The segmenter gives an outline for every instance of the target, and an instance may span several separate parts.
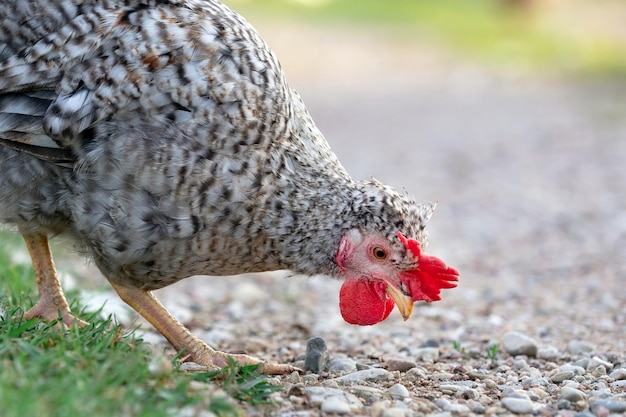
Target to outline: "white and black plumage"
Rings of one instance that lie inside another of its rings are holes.
[[[179,350],[185,348],[190,360],[212,367],[224,366],[226,355],[209,348],[173,319],[149,292],[195,274],[223,275],[283,269],[309,275],[324,274],[342,278],[341,310],[347,322],[370,325],[386,318],[396,302],[405,318],[410,315],[414,300],[439,300],[439,289],[453,287],[459,273],[437,259],[420,253],[426,242],[425,226],[434,206],[416,204],[413,200],[376,181],[357,182],[350,178],[313,122],[300,97],[288,86],[278,60],[252,27],[244,19],[217,1],[203,0],[7,0],[0,5],[0,222],[16,225],[28,244],[39,284],[40,300],[25,316],[56,318],[60,312],[66,325],[75,322],[57,280],[47,244],[48,237],[61,234],[71,237],[94,261],[122,298],[153,324]],[[265,372],[289,372],[292,367],[265,363]],[[235,358],[247,364],[257,361],[241,354]]]

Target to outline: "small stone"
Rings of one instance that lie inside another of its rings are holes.
[[[329,366],[329,371],[344,372],[353,372],[357,370],[356,363],[355,361],[349,358],[336,358],[331,360]]]
[[[528,371],[530,369],[528,364],[526,360],[524,359],[516,359],[513,365],[513,369],[518,370]]]
[[[425,342],[420,345],[420,348],[427,348],[425,347],[432,348],[439,348],[440,345],[438,340],[434,339],[427,339]]]
[[[476,414],[486,414],[486,409],[487,409],[484,405],[479,402],[475,401],[471,401],[467,404],[470,410],[470,411]]]
[[[417,363],[409,359],[405,358],[391,357],[393,358],[387,358],[385,361],[388,370],[393,372],[394,371],[406,372],[410,369],[417,367]]]
[[[559,352],[557,348],[552,346],[551,346],[543,348],[537,350],[537,358],[549,361],[553,361],[559,358]]]
[[[348,411],[327,411],[325,412],[347,413],[360,410],[362,408],[362,404],[356,396],[350,393],[338,389],[315,386],[313,387],[307,387],[304,389],[304,393],[308,398],[311,404],[315,406],[324,406],[324,403],[334,398],[334,399],[326,404],[326,407],[331,409],[334,407],[338,410],[345,410],[345,406],[340,404],[344,404],[348,406]]]
[[[382,411],[381,417],[406,417],[407,415],[407,410],[395,407],[391,408],[389,408]]]
[[[527,414],[533,412],[533,404],[531,400],[520,398],[506,397],[501,400],[502,406],[513,413],[518,414]]]
[[[498,384],[494,381],[491,379],[486,379],[485,382],[485,387],[492,390],[497,390],[498,388]]]
[[[451,404],[449,400],[445,398],[439,398],[435,401],[435,405],[441,409],[444,410]]]
[[[392,374],[388,371],[384,369],[380,368],[373,368],[365,370],[354,372],[340,377],[335,380],[342,385],[351,385],[356,383],[360,383],[366,381],[376,381],[390,378]]]
[[[590,406],[591,411],[597,414],[595,410],[599,407],[603,407],[612,413],[622,413],[626,412],[626,401],[621,401],[610,399],[601,399],[603,400],[594,401]]]
[[[537,355],[538,347],[536,341],[522,333],[513,331],[505,333],[502,337],[502,344],[505,351],[513,356],[520,355],[535,356]]]
[[[612,371],[609,375],[612,381],[622,380],[626,380],[626,368],[621,367],[616,369]]]
[[[571,371],[559,371],[550,377],[550,380],[554,383],[560,383],[566,380],[572,379],[574,377],[575,373]]]
[[[325,387],[333,388],[338,389],[340,388],[339,384],[334,380],[324,380],[323,382],[322,380],[322,385]]]
[[[451,384],[441,384],[439,387],[440,391],[445,394],[449,395],[453,395],[461,389],[461,387],[457,385]]]
[[[572,417],[596,417],[594,414],[588,411],[582,411],[577,413]]]
[[[318,414],[316,410],[315,412],[308,410],[295,410],[291,411],[285,411],[280,413],[279,416],[282,417],[313,417]]]
[[[348,414],[351,410],[349,404],[343,401],[339,397],[333,396],[324,400],[321,404],[321,411],[325,413]]]
[[[350,390],[358,397],[363,398],[370,401],[378,401],[384,396],[384,392],[378,388],[362,385],[351,385]]]
[[[595,377],[596,378],[603,376],[607,374],[607,371],[605,367],[600,365],[599,365],[591,371],[591,375]],[[585,377],[579,376],[576,378],[583,378]]]
[[[372,404],[370,408],[370,413],[372,417],[382,417],[383,412],[388,409],[391,408],[391,401],[389,400],[381,400],[383,401],[378,401]]]
[[[465,389],[461,394],[462,398],[466,399],[467,400],[477,400],[480,398],[480,394],[477,390],[469,388],[470,389]]]
[[[582,357],[584,358],[581,358],[574,363],[574,366],[578,366],[584,368],[582,369],[586,369],[589,363],[590,359],[586,357]]]
[[[185,362],[180,365],[179,369],[183,371],[190,372],[205,372],[208,370],[208,366],[198,364],[194,362]]]
[[[581,340],[573,340],[568,343],[567,349],[569,353],[576,354],[581,354],[591,352],[595,349],[595,345],[589,342]]]
[[[566,364],[561,366],[557,369],[562,372],[566,372],[570,371],[574,373],[576,375],[584,375],[585,373],[585,368],[581,366]]]
[[[564,399],[569,401],[573,403],[586,400],[586,394],[581,391],[577,389],[565,386],[560,390],[559,399]]]
[[[319,377],[317,374],[308,374],[303,376],[303,380],[304,384],[310,385],[318,383]]]
[[[586,368],[587,370],[591,370],[595,369],[599,366],[600,366],[604,367],[606,371],[608,371],[612,370],[614,366],[613,364],[609,362],[604,360],[597,356],[593,356],[589,361]]]
[[[359,371],[365,370],[367,369],[371,369],[371,366],[358,362],[356,364],[356,370]]]
[[[327,371],[329,364],[329,355],[325,341],[319,337],[315,337],[308,340],[307,343],[305,361],[305,370],[318,374],[322,371]]]
[[[544,388],[540,387],[532,387],[528,390],[529,396],[532,400],[534,398],[532,397],[537,397],[538,400],[542,400],[549,396],[549,394]]]
[[[430,375],[430,379],[436,381],[444,381],[451,380],[454,376],[453,374],[445,372],[437,372]]]
[[[416,368],[412,368],[406,372],[406,376],[409,381],[413,382],[422,380],[427,379],[427,374],[425,370],[421,368],[417,367]]]
[[[556,405],[557,409],[564,410],[570,410],[574,407],[572,407],[572,403],[568,400],[564,399],[558,399]]]
[[[295,384],[302,382],[300,381],[302,380],[298,371],[294,371],[289,375],[288,380],[290,383]]]
[[[407,388],[403,385],[399,383],[396,383],[387,390],[387,393],[390,395],[392,399],[401,400],[405,398],[409,398],[410,394]]]
[[[428,363],[432,363],[436,362],[439,358],[440,354],[439,353],[439,349],[436,347],[422,347],[424,348],[419,348],[414,351],[417,361],[427,362]]]
[[[462,404],[456,404],[452,403],[444,410],[451,413],[455,416],[463,416],[467,415],[471,412],[470,408],[466,405]]]

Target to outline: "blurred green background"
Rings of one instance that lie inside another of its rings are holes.
[[[485,64],[534,71],[583,75],[618,75],[626,72],[626,1],[620,0],[226,0],[228,5],[241,13],[254,23],[254,17],[265,20],[313,22],[317,24],[360,26],[377,25],[377,32],[400,36],[407,40],[418,40],[474,58]]]

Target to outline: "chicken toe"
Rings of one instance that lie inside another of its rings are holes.
[[[37,317],[52,321],[61,318],[65,326],[77,325],[82,326],[87,325],[88,323],[75,317],[71,312],[70,308],[62,290],[56,271],[51,252],[49,248],[47,236],[43,234],[22,234],[31,257],[37,281],[39,295],[39,299],[35,305],[24,314],[24,318],[28,320]]]
[[[165,308],[154,296],[151,292],[109,281],[122,300],[130,306],[153,325],[170,343],[176,351],[184,351],[183,356],[184,360],[208,367],[210,369],[218,369],[228,366],[228,359],[230,358],[242,365],[262,364],[262,372],[266,374],[287,374],[300,369],[286,364],[277,364],[263,361],[244,354],[230,354],[213,349],[204,342],[195,336],[175,318]]]

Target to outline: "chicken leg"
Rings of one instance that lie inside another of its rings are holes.
[[[287,374],[300,369],[289,365],[266,362],[244,354],[229,354],[214,350],[204,342],[195,336],[167,311],[165,307],[156,299],[152,293],[138,288],[130,287],[111,281],[109,281],[122,300],[130,306],[153,325],[170,343],[176,351],[184,350],[185,359],[205,366],[211,369],[218,369],[228,366],[228,359],[231,358],[242,365],[262,364],[262,372],[268,374]]]
[[[83,326],[89,324],[77,318],[72,314],[60,284],[49,247],[47,236],[39,233],[32,234],[22,234],[30,254],[37,281],[39,295],[39,299],[35,305],[24,314],[24,319],[29,319],[37,317],[52,321],[61,317],[63,323],[67,326],[76,325]]]

